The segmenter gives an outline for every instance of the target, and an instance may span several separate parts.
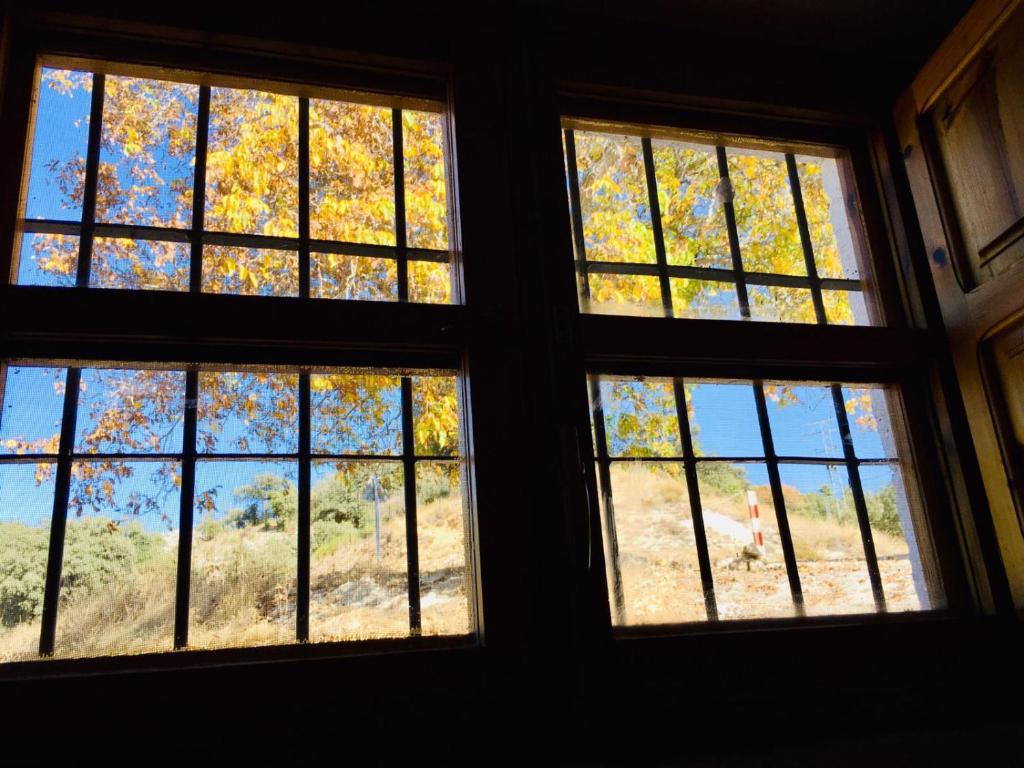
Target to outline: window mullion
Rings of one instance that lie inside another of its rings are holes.
[[[299,297],[304,299],[310,297],[310,206],[309,202],[310,192],[310,134],[309,99],[303,96],[299,101],[298,156],[298,232],[299,236],[298,263]]]
[[[666,317],[673,317],[673,311],[671,289],[662,226],[656,176],[651,139],[644,137],[642,141],[642,145],[647,189],[655,250],[662,303]]]
[[[849,421],[840,384],[832,384],[831,389],[834,408],[838,422],[849,479],[850,489],[853,499],[861,535],[869,577],[876,606],[879,611],[886,611],[886,605],[879,567],[863,488],[853,445]]]
[[[738,301],[741,317],[745,319],[751,318],[749,300],[744,272],[733,198],[733,190],[730,178],[726,150],[724,146],[716,146],[717,158],[720,181],[721,198],[728,231],[728,235]]]
[[[405,206],[404,161],[402,109],[392,109],[392,128],[394,179],[395,225],[398,301],[405,302],[409,301],[409,286],[407,240]]]
[[[719,619],[715,594],[710,556],[705,527],[692,439],[692,435],[687,408],[684,382],[678,378],[673,378],[673,384],[677,418],[685,462],[685,469],[694,534],[697,550],[706,610],[709,620]]]
[[[310,375],[308,371],[299,373],[298,428],[299,455],[297,492],[298,502],[296,617],[296,633],[298,642],[309,641],[310,566],[311,524],[311,407]]]
[[[404,375],[401,379],[401,398],[403,479],[405,510],[410,635],[419,636],[422,630],[421,623],[419,560],[417,529],[417,506],[415,462],[415,444],[413,410],[412,382],[410,377]]]
[[[72,455],[74,446],[80,378],[80,368],[68,368],[66,375],[55,487],[49,539],[39,649],[40,656],[51,656],[55,646],[56,626],[65,539],[67,511],[70,493]]]
[[[200,292],[202,287],[203,235],[204,228],[207,154],[210,110],[211,88],[205,85],[200,87],[199,94],[196,133],[195,168],[193,188],[190,272],[189,291],[195,293]]]
[[[798,169],[794,156],[791,152],[785,155],[790,184],[805,263],[806,270],[808,275],[817,322],[821,324],[828,324],[824,306],[820,279],[817,273],[812,243],[802,192]]]
[[[196,368],[186,371],[181,464],[181,476],[178,551],[177,560],[174,641],[174,648],[184,648],[188,645],[191,566],[194,513],[197,428],[198,384],[199,374]]]
[[[752,386],[764,451],[778,527],[793,601],[798,614],[803,616],[805,612],[803,593],[798,570],[796,555],[789,523],[778,465],[778,458],[775,452],[764,389],[763,382],[755,381]]]
[[[82,214],[82,223],[76,281],[76,287],[89,287],[91,260],[93,247],[99,161],[105,82],[105,76],[101,74],[93,74],[87,152],[85,169]]]

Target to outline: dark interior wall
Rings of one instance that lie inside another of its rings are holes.
[[[571,635],[567,597],[526,582],[518,597],[532,618],[512,645],[328,660],[261,663],[185,670],[91,674],[0,682],[4,758],[71,763],[91,754],[116,762],[160,762],[348,763],[365,750],[373,762],[583,762],[693,762],[722,765],[826,763],[844,765],[960,762],[997,756],[1021,730],[1018,715],[994,695],[1000,689],[1021,690],[1018,629],[969,617],[939,622],[724,635],[717,639],[631,641],[581,652]],[[258,39],[286,55],[321,48],[355,51],[368,64],[377,56],[426,61],[446,68],[460,50],[495,51],[491,112],[509,117],[489,138],[518,150],[512,125],[523,94],[521,59],[534,56],[549,77],[734,102],[757,102],[772,108],[833,112],[867,123],[879,118],[967,7],[965,0],[829,2],[744,0],[631,3],[539,2],[432,5],[402,1],[359,8],[290,5],[273,14],[252,3],[229,6],[192,2],[168,4],[40,4],[14,12],[87,13],[110,29],[174,28],[194,45],[229,36]],[[528,515],[541,531],[559,516],[559,473],[552,473],[536,491]],[[512,539],[501,545],[549,565],[562,555],[558,546],[526,548]],[[728,662],[744,656],[759,660],[763,674]]]

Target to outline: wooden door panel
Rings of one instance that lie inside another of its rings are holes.
[[[1024,611],[1024,500],[1020,491],[1022,440],[1024,436],[1024,72],[1024,0],[978,0],[960,24],[942,44],[895,106],[894,115],[912,192],[988,502],[1015,604]]]

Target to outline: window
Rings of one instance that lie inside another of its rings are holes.
[[[854,199],[846,159],[837,153],[814,155],[772,151],[762,143],[748,142],[743,147],[570,128],[563,133],[575,240],[581,310],[597,313],[865,325],[877,322],[864,299],[861,271],[867,260],[861,232],[847,210],[846,200]]]
[[[447,307],[461,298],[450,254],[446,119],[435,93],[395,96],[175,70],[45,58],[35,67],[35,88],[8,305],[32,337],[55,315],[60,326],[47,355],[30,341],[25,355],[5,351],[0,370],[0,661],[121,655],[162,651],[443,637],[472,639],[476,626],[464,411],[467,405],[458,346],[436,340],[453,319]]]
[[[564,120],[563,145],[588,387],[594,465],[610,616],[614,628],[713,621],[777,619],[942,609],[948,598],[918,480],[920,440],[911,440],[904,394],[919,380],[883,348],[901,336],[885,324],[897,315],[882,295],[858,197],[854,159],[845,147],[603,122],[589,117]],[[800,332],[793,324],[825,327]]]

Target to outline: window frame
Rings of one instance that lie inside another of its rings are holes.
[[[297,368],[306,373],[339,368],[369,368],[411,371],[430,369],[458,370],[464,497],[469,555],[467,565],[473,622],[467,635],[321,642],[245,648],[190,649],[184,654],[169,651],[120,656],[17,661],[0,665],[0,680],[154,669],[170,669],[341,657],[408,650],[446,650],[459,654],[481,648],[483,617],[475,472],[478,466],[469,423],[480,399],[471,396],[467,370],[471,360],[484,370],[490,366],[469,329],[475,308],[464,302],[444,305],[407,303],[407,280],[398,302],[385,302],[308,298],[308,270],[300,272],[300,296],[280,297],[201,293],[198,269],[191,272],[189,290],[180,292],[95,288],[78,278],[74,287],[16,286],[19,205],[28,182],[32,104],[39,66],[79,66],[94,72],[187,78],[209,93],[210,83],[290,89],[303,100],[318,96],[368,99],[400,109],[444,104],[449,249],[453,303],[464,297],[458,189],[451,68],[431,63],[360,58],[336,60],[310,55],[289,58],[255,47],[240,53],[224,43],[202,50],[175,39],[156,41],[147,35],[125,40],[100,30],[84,31],[47,21],[28,21],[4,30],[8,36],[0,139],[17,149],[0,170],[0,204],[9,203],[0,216],[0,274],[6,275],[0,293],[5,310],[0,318],[0,358],[11,363],[43,361],[72,368],[104,365],[184,366],[193,386],[199,369],[237,365]],[[418,250],[401,243],[407,224],[396,200],[396,245],[385,247],[401,265]],[[94,224],[84,211],[81,228],[85,240],[98,229],[157,232],[160,228]],[[288,242],[309,260],[308,226]],[[89,157],[93,178],[99,153],[99,130],[90,131]],[[194,256],[210,233],[192,228],[188,234]],[[60,462],[70,465],[71,446],[62,431]],[[176,605],[175,648],[179,648],[181,607]],[[261,236],[227,235],[238,242],[265,240]],[[91,114],[101,110],[102,99],[92,98]],[[395,187],[398,191],[402,173],[395,172]],[[137,318],[128,330],[124,317]]]
[[[974,548],[964,510],[956,505],[952,478],[941,449],[940,416],[935,403],[936,353],[942,337],[913,311],[919,302],[913,277],[907,275],[891,230],[871,123],[769,113],[748,107],[696,106],[683,97],[629,93],[621,89],[562,82],[553,101],[561,127],[618,132],[624,127],[640,138],[700,138],[702,143],[752,145],[788,153],[825,148],[842,152],[847,158],[848,181],[856,191],[867,254],[860,278],[884,325],[861,326],[591,314],[580,309],[570,198],[564,174],[559,180],[562,218],[559,255],[551,269],[564,322],[572,326],[578,349],[565,351],[570,362],[563,374],[572,393],[580,471],[586,485],[585,514],[592,632],[602,642],[711,635],[768,629],[801,631],[829,625],[897,624],[969,614],[986,602],[985,587],[978,584],[986,563]],[[901,401],[905,438],[916,477],[904,479],[922,501],[932,549],[944,592],[945,607],[907,614],[870,614],[727,620],[667,625],[614,626],[603,539],[596,451],[591,439],[590,377],[603,375],[740,379],[755,382],[784,380],[892,385]]]

